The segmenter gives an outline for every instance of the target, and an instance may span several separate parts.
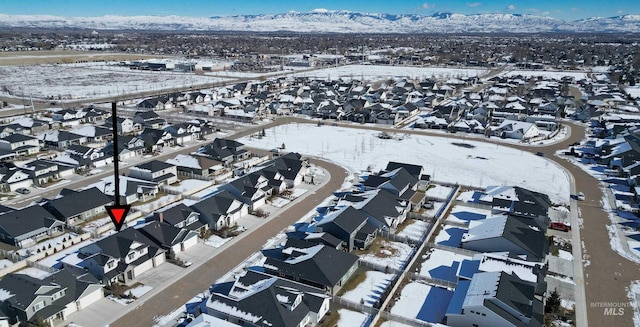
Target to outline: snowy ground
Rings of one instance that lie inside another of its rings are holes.
[[[559,250],[558,253],[558,257],[560,257],[560,258],[572,261],[573,259],[573,254],[567,251],[561,250]]]
[[[165,186],[165,188],[171,190],[176,191],[182,193],[191,193],[195,190],[199,190],[211,184],[211,182],[207,181],[197,180],[191,179],[187,179],[182,181],[176,186]]]
[[[129,293],[137,298],[139,298],[153,289],[152,287],[146,285],[142,285],[131,289],[128,291]]]
[[[432,249],[430,254],[422,255],[425,260],[421,265],[419,274],[421,275],[440,279],[451,280],[452,273],[454,277],[460,263],[464,260],[471,260],[472,258],[468,256],[458,254],[451,252],[438,249]]]
[[[636,280],[631,283],[628,289],[627,295],[630,301],[631,306],[633,309],[633,318],[634,326],[640,326],[640,304],[638,299],[640,299],[640,281]]]
[[[3,268],[9,267],[13,265],[13,262],[7,259],[1,259],[0,262],[0,269],[5,269]]]
[[[454,247],[459,247],[461,242],[462,234],[469,230],[458,227],[450,226],[445,225],[436,236],[434,240],[435,243]]]
[[[364,313],[349,310],[345,309],[339,309],[338,313],[340,317],[337,323],[337,327],[349,327],[360,326],[364,323],[368,316]]]
[[[401,292],[400,298],[391,309],[391,313],[409,318],[416,318],[421,309],[428,294],[432,287],[423,283],[415,282],[411,282],[404,287]]]
[[[85,230],[89,232],[95,232],[96,229],[112,222],[110,217],[105,217],[88,222],[83,226],[83,230]]]
[[[148,212],[154,211],[156,209],[161,208],[169,204],[176,202],[180,196],[171,194],[172,195],[167,195],[163,196],[156,200],[143,204],[138,205],[134,204],[132,207],[139,211]]]
[[[223,238],[222,238],[216,235],[211,235],[204,243],[207,245],[215,248],[219,248],[227,242],[234,238],[233,237]]]
[[[425,192],[426,196],[444,200],[451,192],[453,188],[436,184],[432,184],[434,185],[431,187]]]
[[[361,260],[383,266],[388,266],[397,269],[401,269],[404,264],[409,258],[412,249],[409,245],[399,242],[385,240],[381,240],[381,247],[379,253],[368,253],[362,256],[361,255]]]
[[[181,73],[126,70],[115,69],[106,66],[96,67],[72,64],[64,65],[5,66],[0,66],[0,75],[4,76],[0,83],[1,95],[10,96],[2,87],[6,87],[15,97],[30,96],[45,99],[61,97],[67,99],[81,99],[114,96],[119,94],[157,90],[166,88],[183,87],[200,84],[208,84],[228,80],[223,78]]]
[[[51,247],[62,244],[63,240],[67,240],[73,237],[77,237],[78,235],[74,233],[66,233],[56,237],[40,242],[33,246],[26,248],[18,250],[17,253],[22,256],[28,256],[36,253],[38,249],[45,250]]]
[[[349,291],[342,295],[342,298],[349,300],[355,303],[360,303],[369,306],[373,306],[376,302],[380,300],[380,296],[390,284],[394,276],[393,274],[387,274],[376,271],[366,271],[366,279],[359,284],[355,289]]]
[[[398,236],[404,236],[416,241],[420,240],[422,236],[426,233],[430,225],[429,223],[421,220],[414,220],[408,219],[407,222],[408,225],[402,229],[403,230],[397,233]]]
[[[435,180],[485,188],[490,185],[511,185],[522,186],[532,190],[548,194],[553,202],[568,203],[570,194],[568,178],[562,170],[545,159],[526,152],[497,145],[466,140],[464,144],[472,146],[458,146],[461,140],[442,137],[407,135],[401,140],[395,139],[381,139],[375,136],[379,133],[373,131],[306,124],[290,124],[279,126],[266,131],[266,136],[260,139],[246,137],[239,140],[249,146],[270,149],[285,143],[287,150],[325,158],[344,165],[354,171],[364,171],[370,166],[374,171],[384,168],[390,160],[423,165],[426,173],[431,175]],[[480,155],[487,160],[475,159]]]
[[[336,79],[350,80],[354,79],[358,80],[371,81],[383,80],[391,78],[400,79],[404,78],[415,79],[423,79],[433,77],[440,79],[444,78],[469,77],[480,76],[488,71],[485,69],[481,69],[426,67],[381,66],[371,65],[348,65],[345,66],[329,68],[295,74],[293,76],[299,76],[316,78],[321,79]]]
[[[475,220],[484,219],[487,217],[491,216],[491,211],[483,209],[464,206],[460,205],[455,205],[447,217],[445,222],[458,223],[467,223],[471,220]]]

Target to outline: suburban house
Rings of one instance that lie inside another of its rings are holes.
[[[139,124],[146,128],[159,129],[163,128],[167,124],[166,120],[160,117],[158,114],[151,110],[147,111],[139,111],[135,113],[133,119],[134,123]]]
[[[158,247],[166,251],[171,256],[186,250],[197,244],[198,238],[198,233],[184,228],[179,228],[169,224],[165,224],[159,221],[152,221],[137,229],[141,233],[154,243]]]
[[[170,185],[175,183],[178,181],[177,174],[177,170],[176,166],[168,163],[156,160],[155,160],[129,168],[129,176],[140,179],[153,182],[159,185]]]
[[[130,283],[143,273],[165,262],[165,251],[154,245],[143,243],[147,238],[134,228],[127,228],[115,234],[110,235],[80,249],[78,255],[83,261],[79,263],[79,266],[85,268],[94,276],[105,284],[110,285],[117,282],[126,284]]]
[[[40,147],[39,140],[33,137],[21,134],[12,134],[7,136],[0,139],[0,152],[3,153],[11,154],[14,156],[27,156],[35,154],[40,151]]]
[[[275,186],[274,188],[278,193],[284,190],[284,188],[292,188],[300,184],[307,173],[308,164],[301,160],[301,155],[297,153],[287,153],[263,164],[259,167],[264,167],[262,170],[262,174],[269,179],[271,184]],[[284,185],[278,187],[282,182]]]
[[[235,179],[221,186],[220,188],[229,192],[248,206],[250,212],[254,211],[265,204],[267,198],[271,193],[272,191],[269,185],[269,180],[260,173],[260,171],[254,172]]]
[[[377,228],[369,222],[367,214],[350,206],[348,206],[326,215],[323,219],[318,222],[316,226],[316,232],[325,232],[330,234],[344,242],[348,245],[346,250],[350,251],[358,249],[367,249],[373,242],[377,233]]]
[[[546,227],[550,223],[548,213],[551,203],[549,197],[545,194],[529,190],[521,187],[503,186],[488,186],[484,193],[479,195],[478,202],[484,204],[489,204],[493,214],[501,214],[503,213],[533,219],[546,231]]]
[[[38,136],[39,140],[43,142],[46,147],[61,150],[67,149],[66,148],[71,145],[83,145],[87,142],[87,138],[84,136],[76,134],[71,132],[56,130],[47,132]]]
[[[262,250],[263,255],[267,257],[263,267],[265,272],[275,276],[281,277],[325,290],[331,294],[336,294],[339,290],[351,277],[358,267],[358,257],[350,253],[337,250],[334,248],[322,245],[294,239],[288,239],[285,245],[281,248]]]
[[[410,208],[408,201],[399,197],[384,189],[383,188],[352,195],[345,199],[346,202],[352,202],[354,207],[361,210],[366,213],[370,223],[379,229],[387,230],[397,228],[406,218]]]
[[[191,176],[205,178],[219,175],[224,173],[225,169],[223,163],[203,156],[195,156],[179,154],[175,158],[166,160],[167,163],[176,166],[178,175],[187,176],[187,177]]]
[[[470,281],[459,281],[446,312],[446,324],[453,327],[482,326],[489,326],[538,327],[543,326],[544,308],[543,302],[535,296],[535,284],[520,279],[517,275],[503,272],[483,272],[474,274]]]
[[[501,215],[479,220],[470,221],[468,232],[462,236],[462,248],[480,252],[508,252],[514,255],[523,257],[530,261],[543,261],[548,253],[548,243],[545,235],[546,229],[537,224],[533,220],[521,217],[505,215]]]
[[[138,136],[138,138],[143,140],[146,153],[147,152],[160,152],[166,146],[171,146],[175,144],[175,141],[170,133],[166,131],[159,129],[149,128],[145,128]]]
[[[34,185],[41,186],[59,180],[64,176],[71,176],[74,172],[74,168],[67,166],[61,166],[54,161],[38,159],[24,164],[21,168],[25,173],[27,173],[32,180]]]
[[[145,145],[145,141],[141,138],[132,136],[120,136],[118,139],[118,156],[120,160],[124,160],[129,159],[135,157],[142,156],[146,149]],[[109,142],[102,150],[102,151],[106,156],[113,157],[114,151],[113,142]]]
[[[117,117],[117,125],[116,129],[119,135],[126,135],[141,131],[142,129],[142,125],[133,121],[133,119],[129,118]],[[104,126],[112,130],[113,128],[111,120],[106,120],[103,126]]]
[[[71,268],[66,268],[42,279],[38,279],[25,274],[13,273],[4,276],[0,282],[0,292],[7,295],[0,298],[0,308],[10,319],[12,323],[25,322],[34,322],[40,319],[47,323],[55,323],[65,319],[71,314],[87,307],[104,297],[103,287],[94,277],[82,270]]]
[[[113,162],[113,156],[106,156],[104,152],[100,149],[78,145],[72,145],[67,148],[64,155],[61,155],[55,158],[55,161],[58,162],[73,166],[78,169],[87,169],[95,167],[102,167]]]
[[[3,191],[14,191],[20,188],[25,188],[30,187],[33,183],[33,179],[25,172],[17,167],[12,163],[2,162],[0,165],[0,186]]]
[[[142,201],[144,202],[155,197],[159,190],[157,183],[125,176],[120,176],[119,179],[120,183],[119,187],[120,195],[120,204],[131,204],[138,201]],[[96,188],[106,195],[115,200],[115,192],[114,177],[110,176],[104,178],[99,181],[88,186],[87,188]]]
[[[100,143],[110,141],[113,137],[113,133],[111,129],[106,127],[89,125],[73,130],[73,134],[81,135],[86,137],[88,143]]]
[[[248,214],[248,206],[239,200],[232,194],[229,191],[223,190],[190,206],[194,210],[200,214],[200,220],[208,224],[209,228],[216,231],[225,228],[235,227],[237,219],[247,214]]]
[[[66,225],[71,226],[76,225],[84,221],[101,216],[106,215],[105,205],[112,204],[113,200],[97,188],[93,187],[88,189],[78,191],[67,189],[62,189],[58,197],[54,199],[46,201],[42,206],[59,220],[65,222]]]
[[[217,161],[222,162],[229,167],[234,162],[248,159],[252,154],[246,149],[244,144],[230,139],[225,139],[217,138],[210,143],[198,150],[197,154],[205,156]]]
[[[49,212],[43,208],[37,205],[33,205],[24,208],[6,212],[0,214],[0,241],[12,245],[19,247],[28,247],[37,243],[37,242],[55,235],[62,232],[62,228],[64,223],[58,220]]]
[[[540,131],[536,125],[532,123],[510,120],[506,119],[499,126],[493,129],[494,135],[504,138],[509,138],[521,140],[528,140],[539,135]]]
[[[296,327],[317,325],[329,310],[330,302],[330,297],[324,294],[323,290],[315,288],[285,279],[250,270],[234,281],[225,283],[215,284],[211,287],[211,294],[206,303],[206,314],[231,322],[236,325]]]
[[[208,225],[200,219],[200,215],[198,212],[182,203],[178,204],[159,212],[154,213],[154,220],[168,224],[177,227],[197,232],[199,235],[203,235],[208,229]]]

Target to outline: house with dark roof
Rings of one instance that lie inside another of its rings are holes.
[[[232,194],[229,191],[223,190],[190,206],[194,210],[200,214],[201,221],[206,222],[211,230],[218,230],[235,226],[237,219],[248,214],[248,206],[239,200]]]
[[[300,282],[310,286],[320,288],[332,294],[336,294],[342,286],[346,283],[356,270],[358,266],[358,257],[350,253],[342,251],[320,244],[316,244],[300,240],[288,239],[285,245],[280,248],[263,250],[262,253],[267,257],[263,266],[265,272],[269,274]]]
[[[0,186],[3,191],[8,192],[14,191],[20,188],[25,188],[29,187],[33,185],[33,181],[27,172],[25,172],[17,167],[12,163],[2,162],[0,165]]]
[[[74,168],[67,165],[63,165],[54,161],[43,159],[37,159],[22,165],[21,168],[33,180],[33,184],[39,186],[58,181],[64,177],[72,176],[74,172]]]
[[[170,133],[167,131],[147,127],[137,136],[144,141],[144,145],[146,152],[160,152],[164,147],[168,147],[174,145],[175,141]]]
[[[281,184],[275,182],[279,181],[284,183],[283,187],[288,188],[292,188],[300,184],[307,173],[308,163],[301,160],[302,156],[298,153],[288,153],[286,154],[264,163],[259,166],[264,167],[262,170],[264,176],[271,180],[272,185]],[[276,189],[278,193],[284,189]]]
[[[59,156],[55,158],[55,161],[72,166],[79,170],[97,167],[101,167],[113,162],[113,156],[106,156],[103,150],[101,149],[78,145],[70,145],[65,151],[65,155]]]
[[[272,190],[269,184],[269,180],[260,173],[260,170],[252,173],[239,177],[221,186],[220,188],[228,191],[241,201],[247,205],[250,211],[253,211],[264,205],[268,196],[272,194]]]
[[[124,160],[136,157],[142,156],[146,149],[145,145],[145,141],[141,138],[133,136],[123,135],[118,138],[118,148],[119,156],[120,160]],[[109,142],[101,151],[107,156],[112,157],[114,156],[114,147],[113,142]]]
[[[88,142],[86,137],[81,135],[65,131],[55,130],[39,135],[38,137],[40,141],[44,143],[44,146],[49,148],[61,150],[67,149],[66,148],[71,145],[83,145]]]
[[[137,277],[149,270],[158,266],[166,261],[166,251],[156,245],[144,234],[133,228],[127,228],[115,234],[110,235],[80,249],[78,256],[84,260],[77,265],[86,269],[95,277],[107,286],[117,282],[126,284],[134,282]]]
[[[166,251],[168,255],[174,255],[188,249],[197,244],[198,238],[198,233],[187,229],[179,228],[169,224],[165,224],[159,221],[153,221],[137,229],[141,233],[155,243],[155,245]]]
[[[199,235],[203,235],[210,228],[204,219],[200,219],[200,215],[198,212],[182,203],[167,208],[162,211],[154,213],[154,220],[165,223],[178,228],[181,228],[197,232]]]
[[[409,203],[406,199],[403,199],[384,189],[378,189],[373,191],[367,192],[360,195],[353,195],[354,200],[361,197],[361,201],[355,204],[354,206],[366,213],[369,218],[369,222],[379,229],[393,229],[398,227],[406,218],[410,208]]]
[[[202,155],[229,165],[233,162],[240,161],[248,159],[251,155],[249,151],[245,149],[245,144],[229,139],[216,138],[209,144],[201,148],[197,152],[197,154]]]
[[[7,136],[0,139],[0,152],[6,153],[10,153],[15,156],[27,156],[35,154],[40,151],[40,146],[39,142],[37,138],[21,134],[12,134]]]
[[[34,322],[38,319],[50,324],[58,320],[64,320],[71,314],[87,307],[104,297],[103,286],[92,276],[84,271],[71,268],[65,268],[43,279],[38,279],[25,274],[13,273],[7,275],[0,280],[0,291],[3,295],[0,299],[0,308],[10,319],[11,323],[19,323]]]
[[[470,221],[468,233],[463,234],[462,241],[462,248],[480,252],[508,252],[513,255],[523,257],[530,261],[543,261],[548,253],[548,243],[545,236],[546,228],[537,224],[534,220],[517,216],[501,215],[480,220]]]
[[[50,237],[62,232],[62,228],[64,224],[48,211],[37,205],[33,205],[25,208],[4,212],[0,216],[0,241],[12,245],[19,247],[28,247],[35,244],[39,241]]]
[[[493,214],[508,214],[533,219],[546,230],[546,226],[548,226],[549,222],[548,212],[551,202],[548,195],[541,193],[532,191],[521,187],[503,186],[491,186],[486,189],[485,194],[479,198],[479,203],[487,203],[491,205]]]
[[[134,122],[139,124],[146,128],[159,129],[163,128],[167,124],[166,120],[161,117],[155,112],[152,109],[147,111],[137,111],[132,119]]]
[[[206,310],[207,314],[238,325],[291,327],[306,326],[316,326],[329,310],[330,302],[330,297],[324,294],[323,290],[307,286],[300,283],[250,270],[235,281],[224,283],[214,284],[211,289],[211,294],[206,303]]]
[[[168,185],[178,182],[177,171],[177,166],[157,160],[152,160],[152,161],[134,166],[129,169],[129,176],[140,179],[153,182],[159,185]]]
[[[316,224],[316,231],[329,233],[347,244],[347,250],[350,251],[357,249],[367,249],[373,242],[377,234],[377,228],[369,222],[367,214],[348,205],[347,207],[326,216]]]
[[[97,188],[93,187],[88,189],[76,191],[68,189],[62,189],[58,197],[54,199],[46,201],[42,206],[59,220],[65,222],[66,225],[71,226],[76,225],[84,221],[100,216],[106,215],[105,205],[113,204],[113,200]]]
[[[536,284],[521,280],[517,275],[503,272],[483,272],[474,274],[471,280],[459,281],[446,312],[446,325],[454,327],[473,326],[502,326],[525,327],[543,327],[544,309],[543,302],[535,294]]]

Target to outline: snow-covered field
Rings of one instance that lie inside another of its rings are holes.
[[[51,98],[82,99],[113,96],[125,93],[149,91],[175,87],[187,87],[191,85],[212,83],[224,81],[225,78],[203,76],[192,74],[164,72],[137,71],[129,70],[125,71],[105,66],[93,66],[70,64],[62,64],[60,65],[9,66],[0,66],[0,75],[4,76],[0,84],[0,95],[11,95],[19,97],[28,96],[45,99]]]
[[[294,74],[294,76],[299,76],[323,79],[339,79],[350,80],[352,79],[370,81],[382,80],[391,78],[402,79],[400,78],[421,79],[433,77],[440,78],[445,78],[470,77],[479,76],[487,72],[487,69],[467,68],[451,68],[429,67],[414,67],[392,66],[360,65],[346,65],[348,66],[335,67]]]
[[[461,144],[459,139],[414,135],[407,135],[401,139],[379,139],[374,131],[328,126],[319,126],[308,124],[288,124],[266,130],[266,136],[260,139],[246,137],[239,140],[248,146],[269,149],[285,144],[287,150],[325,158],[345,166],[354,171],[362,171],[370,167],[375,171],[384,168],[389,160],[423,165],[426,173],[431,175],[435,180],[485,188],[490,185],[511,185],[520,186],[549,195],[552,201],[559,203],[569,203],[569,179],[561,169],[547,160],[527,152],[493,144],[465,140],[466,146],[459,146],[453,143]],[[487,159],[475,159],[479,156]]]
[[[368,253],[362,256],[361,255],[361,260],[383,266],[386,266],[397,269],[402,269],[403,264],[408,260],[412,249],[409,245],[403,243],[383,240],[381,242],[381,248],[379,253]]]
[[[355,289],[349,291],[342,295],[342,298],[349,300],[355,303],[360,303],[369,306],[373,306],[376,302],[380,300],[380,296],[389,285],[394,276],[393,274],[387,274],[377,271],[367,271],[365,280],[360,283]]]
[[[453,188],[436,184],[434,184],[425,192],[426,196],[444,200],[451,192]]]

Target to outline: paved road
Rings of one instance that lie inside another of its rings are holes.
[[[279,215],[271,217],[269,222],[259,228],[252,231],[248,235],[226,250],[221,252],[203,265],[192,271],[176,282],[163,290],[110,325],[127,327],[134,326],[150,326],[154,325],[153,317],[167,314],[204,290],[208,289],[216,280],[234,268],[252,254],[259,250],[264,243],[286,227],[294,223],[308,212],[316,207],[342,185],[347,173],[344,169],[334,164],[319,160],[311,159],[311,162],[327,170],[331,176],[330,180],[313,194],[308,195],[303,201],[294,204]]]

